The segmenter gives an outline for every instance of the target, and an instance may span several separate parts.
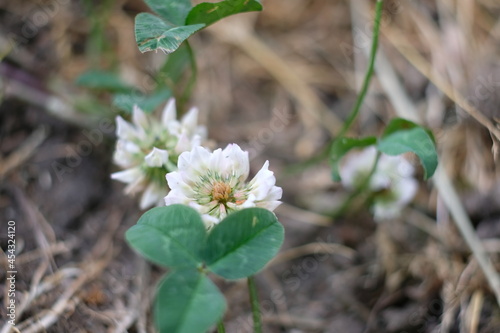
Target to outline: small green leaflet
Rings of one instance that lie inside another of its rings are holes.
[[[157,14],[164,19],[174,25],[181,26],[184,24],[187,15],[191,9],[191,0],[145,0],[146,4]]]
[[[185,23],[188,25],[200,23],[203,23],[207,26],[225,17],[240,13],[254,11],[262,11],[262,4],[256,0],[227,0],[215,3],[200,3],[191,10],[188,15]]]
[[[225,17],[236,14],[245,12],[262,10],[262,6],[259,0],[227,0],[214,3],[202,3],[192,8],[188,0],[145,0],[152,10],[160,16],[160,17],[147,13],[142,13],[138,14],[135,20],[135,33],[136,41],[141,52],[160,50],[168,54],[173,52],[188,38],[199,30]]]
[[[93,89],[103,90],[117,92],[131,92],[134,88],[130,85],[124,83],[118,75],[112,72],[105,71],[99,70],[90,70],[83,73],[76,79],[75,83],[78,85]]]
[[[281,224],[277,220],[275,215],[271,212],[265,209],[259,208],[249,208],[231,214],[213,228],[209,234],[203,254],[205,260],[209,270],[227,279],[237,279],[250,276],[256,273],[264,267],[266,263],[274,257],[278,251],[283,241],[284,235],[284,230]]]
[[[155,321],[158,328],[161,333],[201,333],[205,332],[217,322],[224,314],[226,307],[226,302],[222,294],[209,278],[202,272],[195,269],[182,270],[175,271],[167,276],[161,283],[156,296],[155,307]]]
[[[136,250],[148,259],[160,265],[171,267],[197,267],[202,261],[199,255],[205,238],[206,231],[200,215],[193,209],[184,205],[170,205],[172,206],[159,207],[153,208],[142,215],[138,222],[126,232],[126,239],[132,248]]]
[[[199,24],[183,26],[176,26],[169,23],[158,17],[148,13],[141,13],[136,16],[135,23],[135,33],[136,41],[141,52],[153,51],[158,49],[168,54],[174,52],[181,44],[185,40],[194,33],[205,26],[204,24]]]
[[[142,110],[148,113],[152,112],[166,100],[172,96],[170,89],[166,88],[161,88],[149,95],[144,94],[139,92],[134,92],[134,94],[115,94],[113,97],[113,105],[121,110],[126,111],[124,112],[132,113],[133,107],[134,105],[138,105]]]
[[[419,125],[407,120],[400,118],[394,118],[387,126],[382,136],[377,145],[377,149],[383,153],[390,155],[399,155],[408,152],[413,152],[418,156],[423,166],[425,180],[433,176],[438,164],[438,158],[434,138],[431,131]]]

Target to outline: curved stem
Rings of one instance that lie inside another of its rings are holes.
[[[354,122],[360,110],[362,104],[366,96],[371,79],[373,75],[374,69],[375,59],[378,46],[379,33],[382,13],[382,8],[383,0],[377,0],[376,4],[375,23],[374,21],[373,35],[370,55],[369,64],[364,80],[361,90],[358,96],[355,104],[349,116],[336,139],[342,138],[347,132]]]
[[[217,332],[220,333],[225,333],[225,329],[223,321],[223,318],[220,318],[222,319],[218,322],[217,327]]]
[[[381,154],[381,152],[377,152],[374,163],[369,173],[362,181],[359,187],[355,191],[351,193],[341,206],[333,212],[332,216],[335,218],[343,215],[353,202],[358,196],[369,188],[369,184],[372,177],[376,171]]]
[[[247,280],[251,305],[254,324],[254,333],[262,333],[262,324],[261,317],[260,308],[257,291],[254,276],[250,276]]]
[[[198,69],[197,67],[196,58],[193,50],[188,41],[185,41],[187,48],[189,56],[190,65],[192,72],[188,82],[186,88],[182,97],[182,103],[184,103],[188,101],[191,95],[194,88],[194,86],[197,80]]]

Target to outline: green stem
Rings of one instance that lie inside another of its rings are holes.
[[[197,80],[197,69],[196,58],[193,50],[189,43],[185,41],[189,55],[189,59],[192,72],[190,77],[183,95],[181,98],[182,99],[181,103],[186,103],[189,99],[191,95],[194,88],[194,86]]]
[[[254,333],[262,333],[262,325],[260,309],[257,291],[254,276],[250,276],[247,280],[251,305],[254,324]]]
[[[375,59],[378,46],[379,33],[381,20],[383,0],[378,0],[376,4],[375,23],[374,21],[373,35],[370,55],[369,64],[364,80],[361,90],[358,96],[354,107],[336,139],[337,140],[345,136],[348,131],[354,122],[360,110],[362,104],[366,96],[371,79],[373,75],[374,69]]]
[[[225,333],[225,329],[222,317],[221,319],[218,323],[217,328],[217,332],[220,333]]]
[[[369,173],[363,180],[358,188],[348,196],[348,197],[339,208],[335,210],[332,214],[334,218],[338,217],[344,214],[345,212],[351,205],[356,198],[367,189],[371,178],[376,171],[381,154],[379,151],[377,154],[373,165]]]

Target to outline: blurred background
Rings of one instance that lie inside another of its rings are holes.
[[[257,278],[266,332],[500,332],[500,314],[496,299],[432,183],[422,181],[423,173],[416,158],[409,156],[421,181],[417,197],[398,219],[376,223],[365,200],[352,201],[339,213],[349,193],[331,179],[330,168],[322,152],[337,134],[353,105],[367,66],[373,18],[373,1],[309,0],[263,0],[263,12],[240,14],[218,22],[189,39],[198,69],[178,74],[175,82],[158,75],[167,56],[160,52],[139,53],[134,36],[134,16],[149,9],[141,0],[82,0],[0,1],[0,243],[2,250],[7,251],[7,220],[16,221],[17,269],[17,328],[22,332],[154,332],[150,305],[155,286],[164,269],[146,263],[124,243],[124,233],[141,215],[136,199],[123,195],[123,185],[110,180],[110,174],[118,169],[112,162],[115,138],[114,117],[125,114],[127,102],[116,95],[132,86],[140,94],[151,96],[151,107],[159,112],[168,95],[159,88],[169,86],[178,100],[180,112],[196,105],[211,137],[221,148],[234,141],[250,152],[252,173],[256,173],[267,159],[284,191],[283,204],[275,211],[286,230],[286,241],[279,256]],[[462,202],[495,265],[500,263],[500,186],[497,166],[500,110],[500,2],[493,0],[427,0],[423,1],[385,0],[376,74],[351,136],[379,135],[384,125],[396,115],[425,123],[436,135],[441,165],[454,182]],[[223,290],[230,306],[225,318],[227,332],[252,332],[252,323],[245,282],[228,283],[214,279]],[[0,269],[0,318],[7,318],[6,273]],[[84,75],[92,70],[108,73],[108,87],[96,86]],[[0,254],[1,267],[7,267],[6,255]],[[0,332],[10,332],[2,322]]]

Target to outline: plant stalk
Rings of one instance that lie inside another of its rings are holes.
[[[372,42],[370,54],[369,64],[363,83],[361,90],[358,96],[355,104],[349,116],[336,139],[337,140],[343,137],[348,131],[354,122],[359,113],[362,104],[366,96],[374,71],[375,63],[375,59],[378,47],[379,33],[382,14],[383,2],[382,0],[377,0],[376,4],[375,17],[373,32]]]
[[[262,333],[262,325],[260,308],[255,280],[254,276],[251,276],[247,278],[251,307],[254,325],[254,333]]]
[[[225,333],[225,329],[223,321],[223,318],[220,318],[222,319],[218,322],[217,327],[217,332],[220,333]]]

